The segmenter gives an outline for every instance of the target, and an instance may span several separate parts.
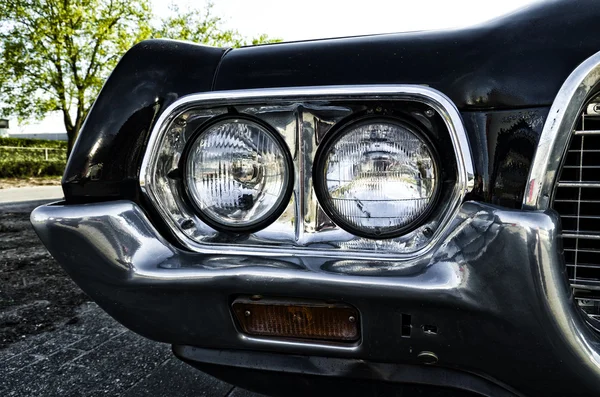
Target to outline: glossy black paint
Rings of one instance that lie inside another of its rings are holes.
[[[196,92],[209,91],[213,83],[214,74],[225,49],[216,48],[166,40],[153,40],[140,43],[127,52],[106,82],[86,120],[68,163],[63,179],[63,189],[68,202],[84,202],[119,198],[128,198],[139,202],[139,170],[149,132],[157,116],[175,100],[184,95]]]
[[[534,118],[545,117],[543,107],[548,107],[568,74],[586,58],[600,49],[599,2],[591,0],[559,0],[544,2],[476,27],[435,32],[417,32],[278,44],[228,50],[162,40],[144,42],[129,50],[108,80],[85,124],[64,176],[63,186],[68,203],[109,200],[125,198],[140,202],[138,182],[139,167],[150,129],[157,117],[173,100],[191,93],[215,90],[340,84],[344,85],[401,83],[428,84],[449,96],[462,111],[471,134],[474,155],[479,157],[477,168],[481,181],[476,198],[513,207],[519,205],[532,151],[515,152],[509,147],[512,143],[510,128],[493,123],[491,113],[501,108],[517,112],[498,116],[507,119],[518,118],[524,112],[539,112]],[[537,139],[538,129],[525,119],[527,125],[513,126],[516,133],[530,145]],[[502,139],[491,139],[493,135],[502,135]],[[513,167],[514,158],[519,166]]]
[[[382,363],[376,363],[360,360],[297,355],[288,355],[255,351],[237,351],[199,348],[188,346],[173,346],[173,353],[179,358],[191,365],[218,378],[249,390],[273,396],[290,397],[318,396],[329,397],[333,396],[358,397],[372,396],[383,397],[473,397],[482,395],[496,397],[516,397],[520,395],[508,387],[481,376],[447,367]],[[286,368],[288,372],[279,372],[279,368]]]
[[[516,110],[510,110],[467,112],[461,112],[470,143],[476,172],[476,181],[474,190],[467,199],[482,201],[511,208],[521,208],[524,193],[531,165],[543,127],[549,111],[549,107],[541,107]]]
[[[600,26],[597,22],[600,14],[600,2],[593,0],[554,0],[543,2],[478,26],[463,29],[426,32],[417,32],[302,42],[243,48],[229,52],[224,56],[215,81],[214,90],[273,87],[360,84],[426,84],[447,94],[460,110],[545,106],[551,103],[563,82],[577,65],[600,49]]]

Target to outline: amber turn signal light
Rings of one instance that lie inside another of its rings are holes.
[[[269,299],[263,298],[256,300],[245,298],[237,298],[232,305],[232,309],[238,324],[243,332],[249,335],[262,336],[349,342],[359,340],[359,315],[358,310],[347,304],[285,299]]]

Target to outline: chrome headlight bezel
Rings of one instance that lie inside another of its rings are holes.
[[[343,258],[351,260],[405,261],[425,255],[449,232],[448,226],[454,220],[465,197],[473,189],[474,170],[468,138],[459,113],[454,104],[440,92],[429,87],[413,85],[372,85],[368,86],[336,86],[279,88],[213,92],[194,94],[178,99],[163,111],[154,125],[140,171],[140,188],[162,222],[183,247],[195,252],[227,255],[310,256],[314,258]],[[316,151],[334,125],[359,114],[378,113],[381,109],[395,111],[399,109],[411,119],[416,117],[423,126],[436,120],[435,145],[443,138],[444,190],[438,204],[423,224],[401,236],[390,239],[375,239],[356,236],[335,225],[319,205],[313,186],[312,167]],[[233,111],[266,120],[288,145],[293,160],[294,174],[293,191],[288,205],[281,216],[269,226],[253,233],[223,233],[216,231],[201,220],[181,196],[181,174],[177,168],[187,140],[200,123]]]
[[[393,116],[367,115],[352,119],[338,125],[327,135],[317,150],[313,167],[313,181],[315,188],[315,192],[324,211],[338,226],[355,235],[366,238],[383,240],[398,237],[410,232],[423,224],[431,214],[439,197],[441,188],[439,178],[440,174],[439,157],[435,148],[428,136],[416,124],[404,119]],[[402,226],[388,232],[374,233],[369,233],[351,225],[331,204],[330,196],[328,197],[325,173],[328,154],[336,143],[348,133],[357,128],[378,123],[384,123],[396,125],[407,130],[420,140],[427,148],[431,155],[436,178],[434,189],[429,202],[424,210],[413,220]]]

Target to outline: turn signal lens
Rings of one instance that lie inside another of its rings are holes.
[[[433,151],[419,133],[410,126],[393,119],[374,119],[355,123],[340,131],[329,141],[325,142],[317,168],[316,183],[321,185],[318,191],[320,203],[328,214],[339,226],[356,235],[373,238],[388,238],[398,236],[416,224],[430,209],[437,189],[438,177]]]
[[[235,317],[243,332],[248,335],[338,341],[356,341],[359,337],[359,318],[358,311],[351,306],[343,304],[332,304],[316,302],[305,302],[290,300],[263,299],[259,301],[254,301],[244,298],[234,300],[232,307]]]
[[[244,231],[264,227],[279,215],[286,205],[291,193],[291,158],[283,140],[268,128],[252,120],[241,118],[230,118],[216,122],[201,132],[191,144],[185,164],[185,181],[188,194],[205,222],[217,230]]]

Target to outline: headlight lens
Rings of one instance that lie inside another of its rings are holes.
[[[253,120],[242,118],[229,118],[214,123],[203,130],[192,142],[187,153],[184,175],[186,189],[201,218],[214,229],[221,230],[246,232],[264,227],[280,215],[289,200],[291,192],[291,157],[282,139],[267,127]]]
[[[373,238],[388,238],[395,237],[418,225],[431,208],[436,194],[438,181],[437,168],[432,150],[415,128],[394,119],[378,119],[359,122],[350,125],[333,136],[331,140],[324,143],[316,169],[315,178],[320,202],[327,213],[339,226],[356,235]]]

